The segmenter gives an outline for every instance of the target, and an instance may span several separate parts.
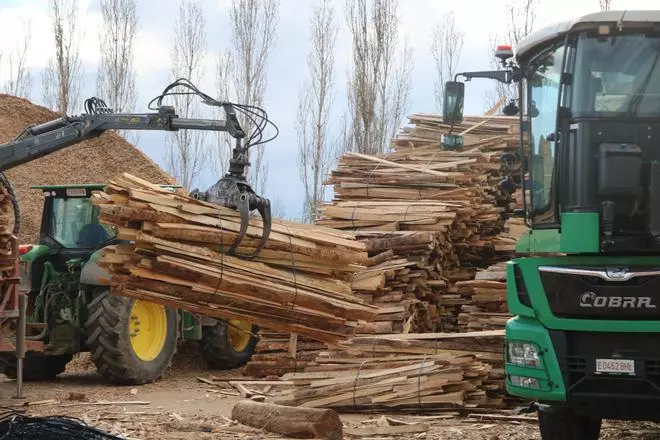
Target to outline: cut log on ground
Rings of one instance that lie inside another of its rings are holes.
[[[256,402],[247,400],[237,403],[232,409],[232,419],[242,424],[289,437],[307,439],[316,438],[330,440],[341,440],[343,436],[343,425],[337,413],[331,409],[301,408]]]
[[[120,238],[133,242],[108,247],[103,252],[100,264],[112,272],[112,294],[133,297],[213,317],[244,320],[275,331],[292,332],[326,342],[335,342],[353,334],[359,325],[373,321],[379,308],[365,303],[354,295],[350,285],[352,274],[363,269],[368,257],[364,243],[358,242],[353,234],[322,227],[274,220],[268,244],[257,257],[249,260],[229,255],[227,251],[239,231],[240,221],[237,211],[175,194],[130,175],[125,174],[112,180],[103,191],[94,195],[93,203],[100,207],[102,222],[117,226]],[[238,254],[251,253],[261,237],[263,226],[259,220],[251,219],[246,238],[237,248]]]

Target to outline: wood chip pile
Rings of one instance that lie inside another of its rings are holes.
[[[336,342],[353,334],[360,321],[372,321],[378,308],[365,304],[351,292],[350,276],[363,267],[358,264],[367,258],[365,246],[350,233],[322,227],[274,220],[268,243],[255,259],[247,260],[230,256],[227,252],[240,227],[240,217],[237,211],[173,193],[126,173],[108,182],[105,191],[94,195],[93,202],[101,208],[101,222],[118,227],[120,239],[131,240],[132,244],[115,245],[104,250],[100,263],[113,274],[112,294],[139,298],[209,316],[243,319],[276,331],[293,332],[326,342]],[[237,249],[238,254],[252,254],[263,232],[261,220],[251,219],[245,238]]]

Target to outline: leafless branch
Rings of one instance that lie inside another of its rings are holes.
[[[17,96],[28,98],[30,94],[32,83],[32,79],[29,67],[27,65],[27,56],[29,52],[31,43],[31,20],[27,19],[23,19],[21,24],[22,31],[17,43],[9,53],[8,59],[9,69],[9,79],[6,81],[4,89],[6,93]]]
[[[233,60],[233,73],[235,100],[242,104],[258,106],[262,105],[267,83],[267,61],[276,41],[276,31],[279,18],[279,0],[232,0],[232,6],[230,10],[233,50],[231,56]],[[267,176],[267,168],[264,162],[264,154],[263,145],[253,147],[249,158],[252,165],[248,171],[248,179],[255,192],[259,193],[263,192]],[[254,129],[253,124],[247,119],[241,115],[239,121],[249,137]]]
[[[599,4],[601,11],[609,11],[611,6],[611,0],[599,0]]]
[[[431,49],[433,57],[435,61],[436,73],[436,82],[435,86],[436,102],[439,108],[442,108],[444,89],[445,82],[452,80],[457,70],[464,41],[464,32],[457,27],[454,11],[445,14],[440,22],[435,27],[433,33],[433,39]]]
[[[502,69],[501,63],[495,56],[495,51],[498,44],[510,44],[515,49],[521,40],[531,33],[534,29],[536,17],[536,10],[539,4],[539,0],[507,0],[506,6],[507,26],[507,30],[505,36],[508,41],[504,42],[496,40],[502,36],[491,34],[490,41],[489,53],[492,66],[496,69]],[[489,93],[491,102],[486,102],[486,107],[492,107],[503,95],[507,100],[514,99],[518,99],[518,90],[515,84],[511,84],[507,85],[496,81],[495,88],[495,93]]]
[[[398,32],[398,0],[373,0],[369,5],[367,0],[347,0],[346,5],[347,22],[352,38],[353,65],[348,80],[348,103],[349,113],[345,138],[349,143],[348,148],[364,153],[373,154],[384,151],[390,135],[395,131],[408,106],[408,97],[410,89],[410,74],[412,67],[412,50],[406,45],[397,60]]]
[[[133,48],[138,27],[138,20],[135,0],[101,0],[100,6],[103,19],[103,25],[100,32],[100,58],[97,81],[97,93],[115,112],[129,112],[134,110],[136,98]],[[120,135],[127,135],[123,130]]]
[[[324,188],[323,181],[334,161],[333,144],[328,132],[329,115],[333,99],[332,90],[334,83],[334,52],[338,27],[335,21],[331,0],[319,0],[315,5],[313,15],[310,23],[312,47],[307,63],[309,78],[300,94],[296,125],[298,137],[298,171],[305,190],[303,213],[305,221],[312,222],[323,199]]]
[[[78,0],[50,0],[54,41],[55,39],[55,57],[49,59],[48,64],[42,76],[42,91],[45,104],[63,114],[70,113],[79,107],[78,101],[80,89],[80,80],[81,68],[79,55],[81,37],[77,24],[78,6]]]
[[[216,59],[215,79],[216,81],[216,99],[221,100],[230,100],[235,94],[232,81],[234,68],[230,51],[223,53],[217,54]],[[234,145],[234,139],[223,132],[216,132],[216,148],[212,149],[212,159],[209,164],[213,175],[219,178],[227,172],[232,149]],[[224,111],[221,107],[213,107],[216,117],[222,120],[225,116]]]
[[[171,54],[172,67],[171,72],[173,79],[184,78],[188,79],[194,84],[199,84],[204,76],[204,57],[207,44],[206,37],[206,23],[201,8],[194,0],[182,0],[179,4],[179,12],[174,29],[174,44]],[[171,139],[167,157],[168,169],[181,184],[188,189],[192,189],[205,163],[207,156],[205,141],[206,137],[204,131],[192,130],[180,130],[167,138]],[[190,118],[199,117],[201,112],[200,102],[190,95],[174,95],[173,99],[176,110],[181,117]]]

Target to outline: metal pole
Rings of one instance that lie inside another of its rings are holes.
[[[20,292],[18,296],[19,309],[18,328],[17,327],[16,344],[17,372],[17,381],[16,398],[19,399],[23,398],[23,364],[25,355],[26,325],[27,304],[26,299],[26,295]]]

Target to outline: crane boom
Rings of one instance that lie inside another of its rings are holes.
[[[250,147],[265,143],[261,138],[266,123],[271,123],[265,111],[257,107],[218,101],[200,91],[186,79],[180,79],[166,87],[161,95],[153,100],[158,102],[156,111],[149,113],[115,113],[99,98],[91,98],[85,101],[87,112],[76,116],[64,116],[41,124],[29,126],[13,140],[0,146],[0,184],[6,187],[12,196],[15,211],[17,232],[19,207],[9,181],[3,172],[7,170],[55,152],[91,138],[99,136],[108,130],[138,130],[161,131],[196,130],[228,132],[236,141],[230,161],[228,173],[206,191],[191,190],[191,197],[238,210],[241,217],[241,228],[228,253],[239,257],[250,258],[256,256],[265,245],[270,234],[271,222],[270,201],[256,194],[247,182],[245,172],[249,164],[247,151]],[[171,94],[187,94],[200,96],[205,104],[223,108],[226,119],[213,119],[180,118],[176,113],[174,107],[161,105],[162,99]],[[255,251],[250,255],[236,255],[236,249],[247,232],[250,211],[258,210],[263,220],[263,234]],[[236,110],[243,112],[257,127],[243,146],[241,142],[246,135],[237,118]],[[189,92],[169,92],[176,87],[185,87]]]

